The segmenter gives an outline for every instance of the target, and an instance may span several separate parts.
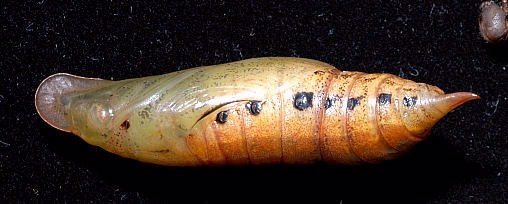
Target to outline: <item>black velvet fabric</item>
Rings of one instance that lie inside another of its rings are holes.
[[[3,203],[111,203],[122,202],[135,203],[172,202],[213,203],[297,202],[328,203],[508,203],[507,109],[508,51],[505,45],[493,46],[485,44],[478,30],[479,1],[417,1],[401,0],[371,1],[346,0],[340,1],[184,1],[165,2],[135,1],[102,1],[98,2],[37,0],[33,1],[2,1],[1,7],[0,114],[0,197]],[[285,165],[263,166],[188,168],[166,167],[141,163],[112,155],[99,148],[87,144],[77,137],[50,127],[38,116],[34,106],[34,94],[38,85],[45,77],[58,72],[116,80],[153,75],[199,66],[215,64],[262,56],[291,56],[317,59],[331,64],[342,70],[391,73],[405,78],[438,86],[446,92],[471,91],[481,96],[481,100],[469,102],[443,118],[434,128],[430,137],[403,158],[377,165],[349,167],[323,165],[297,166]]]

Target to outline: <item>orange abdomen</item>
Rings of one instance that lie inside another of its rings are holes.
[[[320,161],[327,163],[344,164],[376,163],[395,158],[409,150],[412,146],[426,137],[430,129],[448,110],[439,111],[437,107],[446,106],[451,109],[478,96],[470,93],[456,93],[452,95],[445,95],[439,88],[406,80],[390,74],[369,74],[358,72],[343,72],[336,70],[317,70],[310,76],[303,77],[298,84],[263,101],[237,102],[214,112],[217,116],[211,120],[198,124],[187,139],[190,150],[202,162],[208,165],[290,163],[308,164]]]

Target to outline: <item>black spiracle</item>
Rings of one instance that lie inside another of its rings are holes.
[[[295,108],[300,109],[298,110],[303,110],[307,108],[312,106],[312,102],[313,94],[312,92],[299,92],[295,95],[294,104]]]
[[[226,111],[222,111],[218,113],[216,119],[216,121],[223,124],[224,123],[226,123],[228,115],[228,112]]]
[[[257,115],[261,112],[263,103],[262,101],[251,101],[246,104],[246,107],[252,115]]]

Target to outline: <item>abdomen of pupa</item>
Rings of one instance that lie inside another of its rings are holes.
[[[277,163],[308,164],[320,161],[333,164],[349,164],[376,163],[395,158],[411,149],[415,144],[428,136],[432,126],[447,113],[467,101],[480,98],[475,94],[467,92],[446,94],[437,87],[407,80],[388,74],[371,74],[358,72],[340,71],[328,64],[310,59],[278,57],[256,58],[218,65],[194,68],[162,75],[117,81],[80,77],[68,74],[55,74],[44,80],[37,90],[35,104],[40,117],[55,128],[78,135],[87,142],[121,156],[155,164],[178,166],[263,164]]]

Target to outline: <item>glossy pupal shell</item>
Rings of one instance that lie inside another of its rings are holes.
[[[480,9],[480,16],[479,23],[480,31],[484,39],[489,43],[494,43],[508,39],[508,21],[507,17],[508,7],[508,1],[504,0],[500,5],[497,4],[493,1],[486,1],[481,4]]]
[[[157,164],[180,166],[261,164],[274,163],[296,163],[305,164],[320,161],[337,164],[376,163],[399,156],[428,135],[431,127],[448,112],[467,101],[479,98],[476,94],[463,92],[446,94],[436,87],[403,79],[393,75],[340,71],[328,64],[314,60],[298,58],[273,57],[251,59],[219,65],[194,68],[163,75],[117,81],[112,81],[79,77],[67,74],[56,74],[45,79],[38,88],[35,101],[38,113],[47,123],[58,129],[76,134],[89,143],[121,156]]]

